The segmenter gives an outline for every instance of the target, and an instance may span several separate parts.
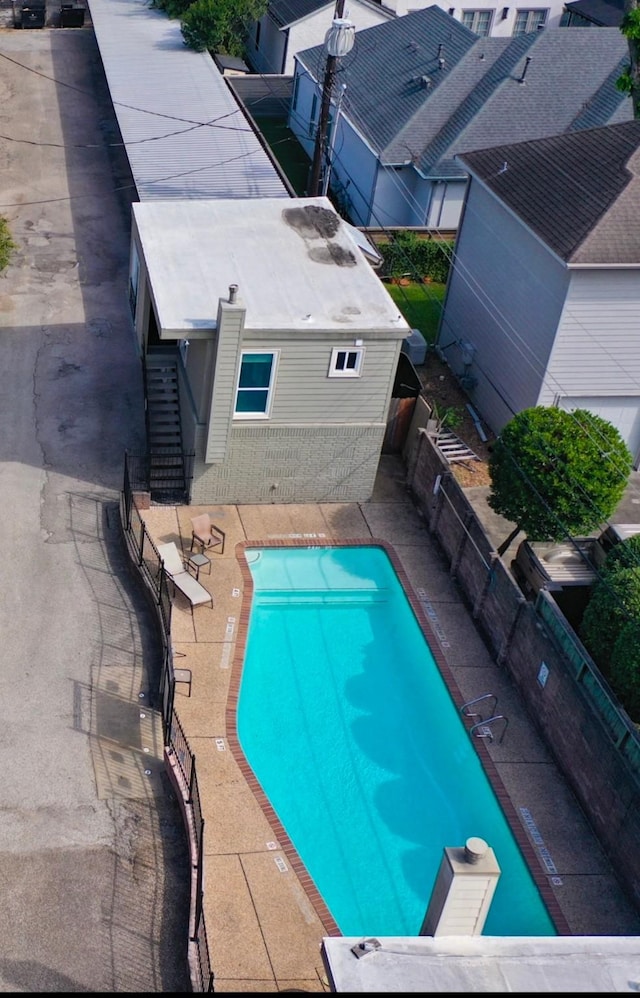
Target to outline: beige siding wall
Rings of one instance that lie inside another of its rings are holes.
[[[207,463],[224,461],[226,457],[234,402],[236,374],[242,339],[245,316],[244,308],[221,301],[218,310],[217,328],[218,332],[217,347],[213,376],[212,399],[208,424],[208,436],[206,443],[205,459]]]
[[[317,341],[271,338],[267,340],[243,340],[242,349],[275,349],[279,353],[270,424],[302,424],[357,422],[385,422],[400,348],[400,341],[364,341],[365,355],[360,378],[327,378],[332,348],[337,347],[345,348],[354,345],[354,336],[347,340],[323,334],[323,341]],[[236,375],[232,377],[234,389]],[[252,426],[257,422],[249,420]]]
[[[337,426],[313,425],[278,427],[263,423],[248,425],[234,425],[230,437],[226,462],[216,464],[204,464],[199,456],[196,460],[191,496],[192,504],[300,502],[363,502],[371,498],[386,424]],[[198,456],[202,454],[204,443],[196,446]]]

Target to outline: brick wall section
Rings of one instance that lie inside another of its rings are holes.
[[[428,525],[448,559],[453,573],[494,656],[510,675],[535,724],[580,803],[621,882],[640,911],[640,782],[624,758],[624,753],[611,730],[604,724],[577,675],[581,671],[552,637],[533,604],[526,601],[510,573],[492,549],[471,506],[442,457],[426,433],[415,429],[406,452],[408,483]],[[537,678],[543,661],[550,671],[544,688]],[[434,494],[437,476],[441,476],[439,487]]]
[[[318,427],[313,425],[273,427],[256,425],[232,429],[225,461],[218,464],[204,464],[200,459],[196,460],[191,499],[192,504],[223,503],[348,502],[366,502],[372,494],[386,424],[370,426],[339,425]],[[196,454],[204,451],[201,442],[196,440]]]

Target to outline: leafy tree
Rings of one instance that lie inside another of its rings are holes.
[[[640,568],[640,534],[638,534],[618,543],[608,552],[603,565],[603,570],[606,572],[616,571],[623,568]]]
[[[640,13],[639,0],[625,0],[625,12],[621,24],[620,30],[627,39],[630,59],[629,64],[617,81],[618,88],[629,95],[632,101],[634,118],[640,118]]]
[[[194,0],[153,0],[151,6],[163,11],[172,19],[178,18],[182,17]]]
[[[539,406],[523,410],[511,419],[494,444],[489,459],[491,490],[488,501],[491,508],[517,525],[498,550],[501,555],[521,530],[532,540],[559,541],[570,535],[589,533],[611,514],[622,497],[632,466],[632,457],[617,429],[610,423],[586,410],[567,411],[557,408]]]
[[[0,272],[8,266],[13,252],[18,247],[12,238],[7,221],[4,217],[0,217]]]
[[[640,620],[628,621],[622,629],[615,642],[611,655],[610,680],[624,707],[634,721],[640,721]]]
[[[185,45],[197,51],[207,51],[239,57],[244,56],[249,26],[263,16],[267,9],[267,0],[197,0],[189,5],[182,18],[181,29]]]
[[[606,675],[611,676],[613,648],[624,627],[630,622],[640,622],[640,568],[627,568],[606,574],[595,586],[584,613],[580,627],[580,635],[586,647],[598,665]]]

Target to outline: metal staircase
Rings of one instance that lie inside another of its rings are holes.
[[[188,485],[183,448],[180,410],[178,360],[175,348],[153,347],[147,352],[144,365],[145,377],[146,423],[147,428],[149,485],[152,502],[177,504],[189,503]]]

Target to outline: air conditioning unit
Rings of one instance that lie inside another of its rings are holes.
[[[419,366],[425,363],[427,344],[421,332],[417,329],[412,329],[410,334],[403,341],[401,349],[409,358],[415,366]]]

